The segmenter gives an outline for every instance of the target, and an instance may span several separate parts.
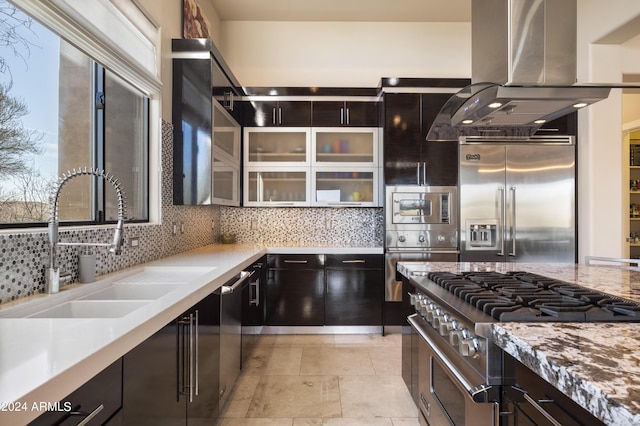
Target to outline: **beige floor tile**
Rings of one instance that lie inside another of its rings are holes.
[[[374,375],[375,371],[367,348],[341,347],[304,347],[300,369],[300,375]]]
[[[227,400],[226,404],[220,409],[220,417],[246,417],[247,412],[260,378],[258,375],[254,375],[242,374],[239,378]]]
[[[287,417],[315,417],[320,418],[341,416],[339,381],[337,376],[262,376],[258,384],[246,417],[258,418]]]
[[[392,418],[417,417],[418,412],[403,381],[400,376],[340,376],[340,393],[343,417],[385,417]]]
[[[293,422],[293,426],[393,426],[392,420],[388,418],[338,418],[322,419],[314,418],[300,419],[296,418]]]
[[[335,344],[339,345],[368,346],[366,347],[381,346],[401,346],[401,334],[388,334],[384,336],[380,334],[343,334],[339,335],[335,335]]]
[[[300,368],[303,350],[301,347],[285,346],[261,346],[256,347],[251,357],[243,368],[243,373],[250,375],[296,375],[300,374]]]
[[[401,347],[395,346],[375,346],[368,349],[376,375],[396,375],[401,376],[402,372]]]
[[[292,426],[294,420],[290,418],[228,418],[222,419],[215,424],[218,426]]]
[[[393,426],[420,426],[420,423],[417,416],[414,418],[391,418]]]

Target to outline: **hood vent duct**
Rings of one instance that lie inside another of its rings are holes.
[[[457,140],[459,136],[499,136],[525,138],[532,136],[544,123],[571,113],[578,109],[608,97],[611,86],[593,85],[576,85],[576,0],[472,0],[472,84],[457,93],[445,104],[429,132],[426,140]]]

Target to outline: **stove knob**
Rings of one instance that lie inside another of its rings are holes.
[[[427,306],[427,310],[426,319],[429,323],[433,324],[434,319],[438,316],[443,314],[442,310],[438,308],[435,304],[431,304]]]
[[[449,314],[444,314],[434,318],[433,325],[433,327],[440,331],[443,325],[451,321],[452,319]]]
[[[465,357],[474,357],[478,355],[480,351],[480,341],[476,338],[469,338],[461,341],[459,345],[459,352]]]
[[[457,320],[453,319],[454,318],[449,318],[449,320],[444,322],[440,324],[440,328],[439,331],[442,336],[446,336],[450,333],[458,329],[459,327]]]
[[[470,331],[466,328],[459,328],[461,329],[454,330],[450,333],[449,338],[450,343],[455,347],[459,347],[460,344],[463,340],[471,338],[471,335]]]
[[[445,242],[446,238],[444,235],[438,235],[437,237],[437,241],[443,243],[441,242]]]
[[[420,309],[420,313],[424,318],[427,314],[429,307],[431,304],[431,302],[427,300],[425,301],[424,301]]]
[[[441,309],[437,309],[433,312],[433,316],[430,322],[433,328],[438,329],[440,324],[443,320],[443,318],[445,314]]]
[[[418,241],[422,243],[425,242],[425,236],[423,235],[419,235],[418,240]]]
[[[406,241],[406,237],[404,235],[400,235],[398,238],[399,243],[400,242],[404,242]]]

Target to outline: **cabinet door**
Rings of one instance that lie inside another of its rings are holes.
[[[312,105],[312,126],[325,127],[330,127],[346,125],[345,116],[345,101],[314,101]]]
[[[424,143],[424,161],[426,168],[426,184],[434,186],[456,186],[458,181],[458,166],[459,162],[458,153],[458,141],[430,141]]]
[[[346,116],[347,125],[363,127],[378,127],[378,102],[370,102],[350,101],[346,103]]]
[[[378,168],[334,167],[322,167],[314,168],[313,172],[312,193],[312,205],[317,206],[347,206],[358,207],[375,206],[379,205],[378,198]]]
[[[166,326],[133,349],[124,356],[123,393],[123,420],[125,425],[135,425],[148,426],[164,424],[186,425],[186,404],[184,398],[179,398],[178,369],[177,326],[175,320]]]
[[[259,101],[251,102],[252,108],[246,107],[244,113],[244,125],[250,127],[272,127],[276,126],[291,127],[310,127],[311,123],[311,101],[277,101]]]
[[[269,265],[267,283],[267,312],[266,317],[267,325],[293,326],[304,325],[324,325],[324,293],[325,285],[323,264],[324,256],[296,255],[270,255],[267,260]]]
[[[177,205],[202,205],[211,204],[211,174],[212,100],[211,95],[210,64],[208,60],[198,60],[176,59],[173,62],[173,113],[174,145],[173,202]]]
[[[383,265],[383,257],[378,255],[327,255],[325,310],[325,325],[367,325],[378,326],[382,325],[382,308],[384,300],[384,293],[383,282],[384,278]]]
[[[46,426],[55,425],[66,426],[77,425],[93,414],[95,414],[87,424],[92,425],[102,425],[122,407],[122,358],[118,360],[103,370],[90,380],[60,402],[61,411],[47,411],[29,424],[29,426]]]
[[[214,101],[213,133],[212,148],[212,204],[240,206],[240,126],[233,118],[219,103]]]
[[[378,163],[378,128],[353,128],[335,127],[333,128],[312,128],[311,140],[312,162],[314,166],[331,165],[340,166],[377,167]]]
[[[378,127],[378,105],[376,102],[354,101],[344,102],[346,101],[317,101],[313,103],[312,126],[324,127],[345,126],[368,127]]]
[[[421,160],[420,146],[424,140],[421,136],[420,94],[384,94],[384,185],[418,184],[418,164]]]
[[[310,128],[291,128],[287,129],[277,128],[253,128],[244,128],[244,166],[275,166],[279,167],[306,166],[310,164]]]
[[[309,201],[310,183],[309,168],[245,168],[244,183],[244,206],[268,206],[272,207],[285,206],[309,206]]]

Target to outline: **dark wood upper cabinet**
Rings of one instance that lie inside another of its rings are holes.
[[[334,127],[343,126],[366,127],[378,127],[378,103],[365,101],[313,101],[312,125],[318,127]]]
[[[244,105],[244,123],[245,127],[274,127],[278,126],[287,127],[307,127],[311,126],[311,101],[253,101]]]
[[[452,94],[446,93],[387,93],[384,97],[384,175],[385,185],[456,185],[458,171],[457,142],[453,141],[443,142],[427,142],[426,137],[430,128],[441,108]]]

